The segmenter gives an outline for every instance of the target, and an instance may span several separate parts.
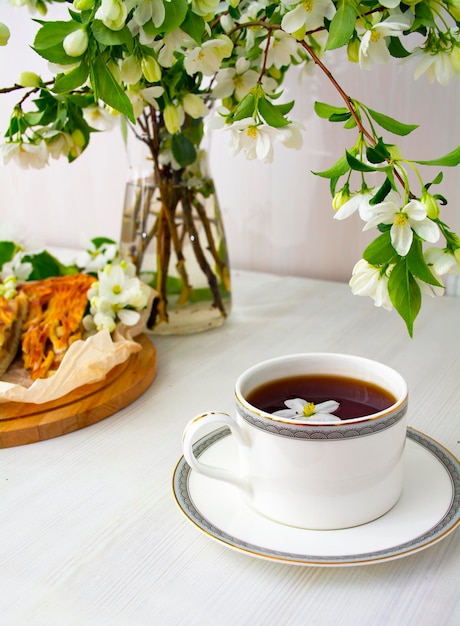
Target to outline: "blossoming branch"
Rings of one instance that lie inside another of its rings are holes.
[[[335,103],[315,102],[317,116],[351,130],[351,146],[326,170],[315,174],[329,180],[336,220],[344,219],[358,210],[365,230],[376,229],[378,234],[355,266],[350,283],[353,293],[372,297],[377,305],[398,310],[411,336],[424,292],[434,296],[443,292],[442,275],[460,269],[460,239],[439,216],[447,201],[438,188],[444,175],[438,170],[430,180],[423,179],[420,166],[455,167],[460,162],[460,147],[430,160],[407,159],[389,135],[404,136],[416,131],[417,125],[395,120],[385,112],[376,111],[349,95],[328,68],[328,56],[334,50],[366,72],[387,61],[414,62],[414,79],[425,73],[429,81],[445,85],[460,75],[459,0],[363,0],[227,0],[73,0],[66,20],[43,21],[48,6],[60,0],[9,0],[36,13],[38,28],[33,44],[34,51],[50,63],[51,78],[23,72],[14,85],[0,89],[2,93],[22,92],[12,114],[0,152],[4,164],[14,161],[22,167],[44,167],[51,158],[65,157],[72,162],[87,148],[92,132],[111,128],[117,116],[146,144],[151,154],[156,176],[173,176],[176,171],[195,177],[206,116],[208,130],[222,129],[230,134],[232,153],[244,152],[248,158],[271,162],[277,143],[296,149],[302,145],[302,126],[290,116],[295,102],[285,101],[282,86],[287,71],[295,65],[306,78],[313,69],[333,85],[338,95]],[[0,24],[0,44],[7,45],[9,32],[6,24]]]

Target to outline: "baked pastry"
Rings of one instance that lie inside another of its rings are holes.
[[[0,376],[2,376],[15,358],[17,353],[21,336],[24,321],[28,311],[28,298],[26,294],[22,293],[18,293],[15,297],[7,299],[3,296],[0,296]]]
[[[96,278],[87,274],[74,274],[74,275],[54,277],[40,281],[25,283],[20,287],[20,293],[26,295],[29,302],[28,313],[23,325],[21,339],[22,356],[24,368],[29,371],[32,379],[43,378],[50,376],[57,370],[69,346],[75,341],[83,338],[82,320],[88,303],[88,291]]]

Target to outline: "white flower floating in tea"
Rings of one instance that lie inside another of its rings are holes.
[[[300,398],[293,399],[287,400],[283,403],[289,408],[280,410],[274,412],[273,415],[281,417],[307,419],[313,418],[312,421],[319,421],[324,422],[341,420],[338,417],[331,414],[338,409],[339,403],[333,400],[330,400],[316,404]]]

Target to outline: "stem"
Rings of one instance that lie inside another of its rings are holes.
[[[344,101],[358,128],[360,133],[374,146],[378,143],[363,125],[357,112],[353,101],[345,92],[327,67],[322,62],[310,46],[304,41],[300,41],[299,43],[306,51],[315,63],[322,71],[330,81]],[[406,188],[403,178],[391,162],[390,164],[393,169],[395,176],[402,186]],[[409,189],[407,194],[412,197],[412,195]]]

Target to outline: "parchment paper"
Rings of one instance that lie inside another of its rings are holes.
[[[111,337],[109,330],[102,330],[84,340],[75,341],[68,349],[58,369],[50,378],[38,379],[32,382],[29,375],[22,367],[20,359],[15,362],[4,375],[0,383],[0,412],[2,403],[9,402],[19,402],[40,404],[54,400],[85,384],[94,383],[103,379],[112,368],[128,359],[130,355],[141,350],[142,346],[133,339],[144,330],[150,305],[136,326],[130,327],[119,325]]]

